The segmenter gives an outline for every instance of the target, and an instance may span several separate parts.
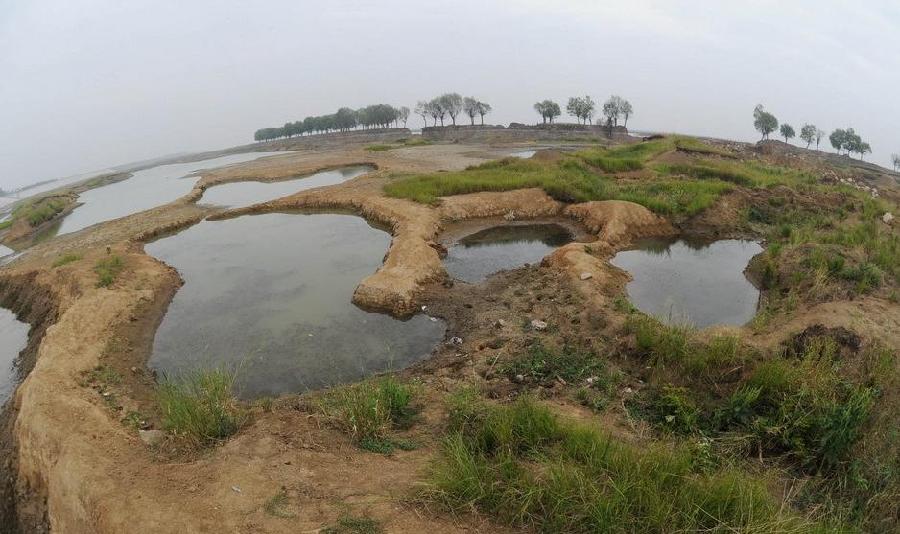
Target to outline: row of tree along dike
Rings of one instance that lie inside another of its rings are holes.
[[[374,104],[355,110],[346,107],[342,107],[332,114],[317,116],[309,116],[302,120],[286,123],[281,127],[261,128],[254,133],[254,141],[268,141],[281,138],[291,138],[295,136],[320,134],[335,132],[344,132],[357,129],[386,128],[406,126],[410,111],[408,107],[397,107],[387,104]]]
[[[356,110],[344,106],[333,114],[307,117],[301,121],[285,123],[282,127],[261,128],[254,135],[255,141],[265,141],[296,136],[348,131],[357,129],[386,128],[393,126],[406,126],[411,110],[407,107],[396,107],[386,104],[375,104]],[[483,126],[485,116],[493,110],[491,105],[474,97],[464,97],[457,93],[446,93],[431,99],[419,101],[413,112],[422,118],[425,127],[429,127],[429,118],[434,126],[457,125],[457,118],[467,115],[473,127],[477,116]],[[619,120],[623,120],[623,126],[627,127],[628,118],[633,115],[633,108],[629,101],[613,94],[603,105],[601,111],[603,119],[597,121],[597,125],[604,125],[610,128],[617,127]],[[597,108],[591,96],[569,97],[566,109],[567,113],[576,118],[579,124],[591,125]],[[561,107],[555,102],[548,99],[534,104],[535,111],[541,116],[544,124],[553,124],[555,119],[561,115]]]
[[[861,160],[866,153],[871,153],[872,149],[868,142],[863,141],[860,135],[852,128],[841,129],[837,128],[827,138],[839,155],[845,151],[848,156],[854,153],[859,154]],[[765,110],[762,105],[757,105],[753,112],[754,126],[761,134],[763,140],[769,139],[769,135],[777,130],[787,143],[796,136],[796,131],[790,124],[786,123],[779,124],[778,119],[771,113]],[[799,135],[800,139],[805,142],[807,150],[814,142],[817,150],[826,133],[813,124],[806,123],[801,127]],[[900,156],[893,154],[892,159],[895,170],[900,166]]]

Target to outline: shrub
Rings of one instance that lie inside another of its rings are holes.
[[[158,386],[158,397],[165,428],[197,445],[207,445],[223,440],[236,433],[246,421],[246,414],[234,397],[234,386],[236,373],[221,369],[200,370],[189,373],[176,382],[167,378]]]

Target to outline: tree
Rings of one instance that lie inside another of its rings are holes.
[[[764,140],[768,139],[770,134],[778,129],[778,121],[774,115],[764,110],[763,106],[760,104],[755,107],[753,112],[755,129],[762,134],[762,139]]]
[[[356,127],[358,123],[357,121],[358,115],[356,111],[346,107],[342,107],[334,114],[334,126],[341,131],[346,131]]]
[[[586,125],[593,115],[595,108],[594,102],[589,95],[584,97],[570,97],[567,106],[567,112],[579,119],[579,124],[584,123]]]
[[[606,118],[606,124],[612,126],[616,126],[619,117],[621,113],[621,109],[623,101],[620,97],[613,95],[603,104],[602,111],[603,114]]]
[[[799,137],[804,141],[806,141],[807,145],[806,148],[809,149],[810,145],[815,141],[818,130],[815,125],[808,124],[804,124],[801,129]]]
[[[553,101],[548,99],[543,100],[543,101],[535,103],[534,106],[535,111],[541,115],[543,124],[549,123],[552,124],[555,117],[561,116],[561,110],[559,105]]]
[[[826,132],[820,129],[817,129],[815,135],[816,149],[818,152],[821,139],[823,138]]]
[[[793,127],[786,123],[781,125],[780,130],[781,135],[785,138],[785,142],[788,143],[791,138],[795,137],[795,131]]]
[[[893,167],[895,171],[900,170],[900,154],[894,154],[891,155],[892,163]]]
[[[479,101],[477,104],[478,109],[478,113],[480,116],[482,127],[484,124],[484,116],[492,111],[492,106],[487,103]]]
[[[415,113],[423,118],[424,126],[427,127],[427,118],[429,114],[429,110],[428,103],[424,101],[418,101],[414,109]]]
[[[846,139],[847,132],[842,129],[835,129],[829,136],[829,140],[833,148],[840,154],[841,150],[844,146]]]
[[[474,118],[479,112],[479,101],[472,97],[465,97],[463,100],[463,111],[469,116],[471,125],[474,126]]]
[[[403,127],[406,128],[410,112],[410,108],[403,106],[398,109],[398,119],[403,122]]]
[[[623,126],[627,129],[627,122],[630,116],[633,115],[633,109],[631,103],[627,100],[623,100],[621,110],[620,108],[621,113],[624,118]]]
[[[441,99],[437,97],[428,102],[428,110],[429,114],[434,121],[434,126],[437,126],[437,121],[440,120],[442,128],[444,124],[444,119],[447,113],[443,106]]]
[[[456,118],[462,110],[463,100],[461,96],[457,93],[447,93],[438,97],[441,108],[445,113],[450,115],[453,125],[456,126]]]

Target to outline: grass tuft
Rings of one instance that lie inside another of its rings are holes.
[[[234,395],[234,386],[236,373],[223,369],[199,370],[187,374],[178,381],[174,381],[167,378],[158,386],[158,398],[163,418],[163,424],[166,429],[187,439],[194,444],[200,446],[210,445],[223,440],[236,433],[245,423],[247,419],[246,412],[239,404]]]
[[[53,262],[52,267],[56,268],[81,260],[83,256],[77,253],[70,253],[62,256]]]
[[[94,271],[98,276],[97,287],[110,287],[124,268],[124,263],[120,256],[112,255],[100,260],[95,264]]]

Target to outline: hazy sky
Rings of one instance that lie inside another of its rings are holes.
[[[755,140],[751,111],[758,102],[797,128],[809,121],[825,130],[852,125],[876,151],[870,158],[887,165],[891,153],[900,151],[900,2],[867,0],[688,1],[592,0],[363,1],[93,0],[0,0],[0,187],[7,188],[175,152],[222,148],[251,141],[254,129],[333,111],[338,107],[383,102],[413,107],[416,101],[450,90],[475,96],[494,105],[490,123],[536,122],[531,106],[537,99],[552,98],[564,105],[567,96],[589,94],[599,103],[613,93],[627,97],[636,108],[631,127]]]

